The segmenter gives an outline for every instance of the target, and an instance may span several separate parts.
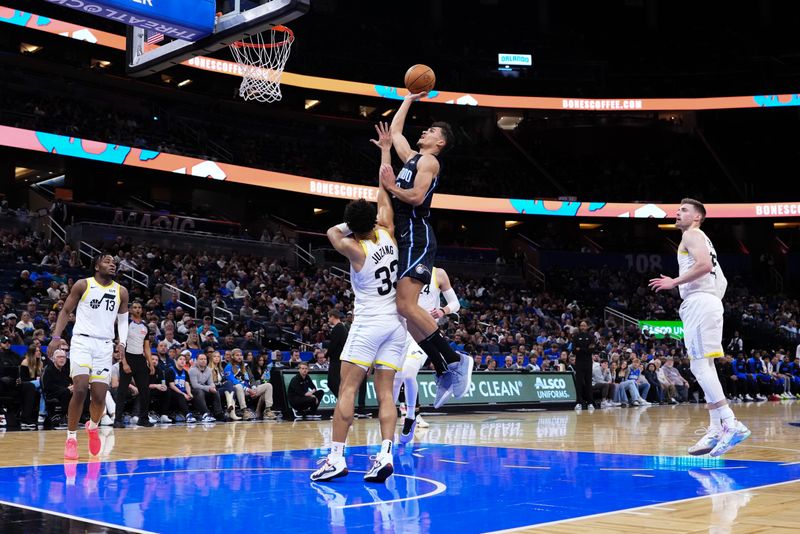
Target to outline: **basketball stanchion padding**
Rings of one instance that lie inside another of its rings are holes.
[[[271,103],[281,100],[280,80],[294,40],[294,33],[286,26],[278,25],[262,33],[257,33],[244,38],[231,44],[230,48],[235,60],[240,66],[243,79],[238,94],[246,101],[253,100],[266,103]]]

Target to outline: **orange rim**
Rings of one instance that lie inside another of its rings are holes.
[[[286,33],[286,38],[280,42],[259,44],[247,43],[241,41],[237,41],[229,45],[239,48],[277,48],[293,42],[294,38],[293,31],[287,27],[282,25],[276,25],[270,30]]]

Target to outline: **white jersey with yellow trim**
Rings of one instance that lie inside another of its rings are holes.
[[[76,311],[76,321],[73,331],[73,335],[81,335],[104,340],[113,340],[115,336],[115,323],[117,318],[121,296],[121,290],[119,284],[113,281],[107,286],[101,285],[94,277],[86,278],[87,287],[78,303]]]
[[[684,300],[690,296],[697,293],[705,293],[713,295],[720,299],[723,299],[727,286],[727,281],[719,264],[714,246],[705,233],[698,229],[690,230],[699,232],[702,236],[712,263],[712,269],[710,273],[704,275],[693,281],[679,285],[680,296]],[[679,275],[682,275],[688,271],[695,265],[696,261],[688,251],[679,247],[678,254]]]
[[[354,315],[357,317],[387,315],[397,315],[396,304],[396,291],[398,260],[397,246],[386,230],[381,229],[375,231],[376,241],[364,240],[360,241],[366,257],[364,264],[359,272],[354,271],[352,264],[350,270],[352,286],[355,296]]]
[[[418,303],[424,310],[429,311],[440,307],[441,303],[441,291],[437,277],[437,273],[439,270],[434,267],[431,274],[431,282],[423,287],[420,292]]]

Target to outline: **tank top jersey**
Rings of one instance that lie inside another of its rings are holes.
[[[149,333],[148,327],[142,322],[130,321],[126,346],[126,352],[130,354],[135,354],[137,355],[144,354],[144,342]]]
[[[689,230],[700,232],[703,238],[712,262],[712,268],[711,272],[702,276],[694,281],[679,285],[680,298],[685,299],[694,294],[701,293],[707,293],[715,296],[721,300],[724,296],[727,286],[727,281],[717,259],[717,255],[713,245],[709,238],[700,230]],[[679,273],[682,275],[691,269],[696,264],[696,259],[691,256],[688,251],[683,251],[679,249],[678,254]]]
[[[350,271],[352,285],[355,297],[354,313],[356,320],[360,317],[386,315],[396,315],[396,289],[398,260],[396,244],[386,231],[381,229],[375,231],[376,241],[368,240],[360,241],[366,257],[364,264],[359,272],[355,271],[351,265]]]
[[[437,278],[437,269],[433,267],[430,284],[423,286],[418,301],[419,306],[425,310],[430,311],[436,308],[440,307],[441,302],[440,298],[441,292]]]
[[[395,222],[404,219],[427,219],[430,214],[430,208],[434,191],[437,187],[442,168],[442,164],[440,159],[434,155],[439,163],[440,167],[438,175],[434,176],[422,203],[417,206],[413,206],[393,197],[392,202],[395,215]],[[417,153],[406,162],[396,178],[396,187],[403,189],[413,189],[417,173],[417,165],[423,154]]]
[[[113,281],[107,286],[101,285],[94,277],[86,278],[87,287],[78,303],[76,311],[76,321],[73,331],[73,335],[82,335],[105,340],[113,340],[115,336],[115,323],[117,318],[121,295],[121,290],[119,284]]]

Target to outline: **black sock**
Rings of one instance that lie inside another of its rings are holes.
[[[448,364],[461,361],[461,357],[449,344],[440,333],[437,329],[429,338],[438,350],[443,358]]]
[[[447,363],[435,345],[431,340],[431,336],[422,340],[418,344],[420,347],[426,354],[434,366],[436,374],[440,376],[447,371]]]

